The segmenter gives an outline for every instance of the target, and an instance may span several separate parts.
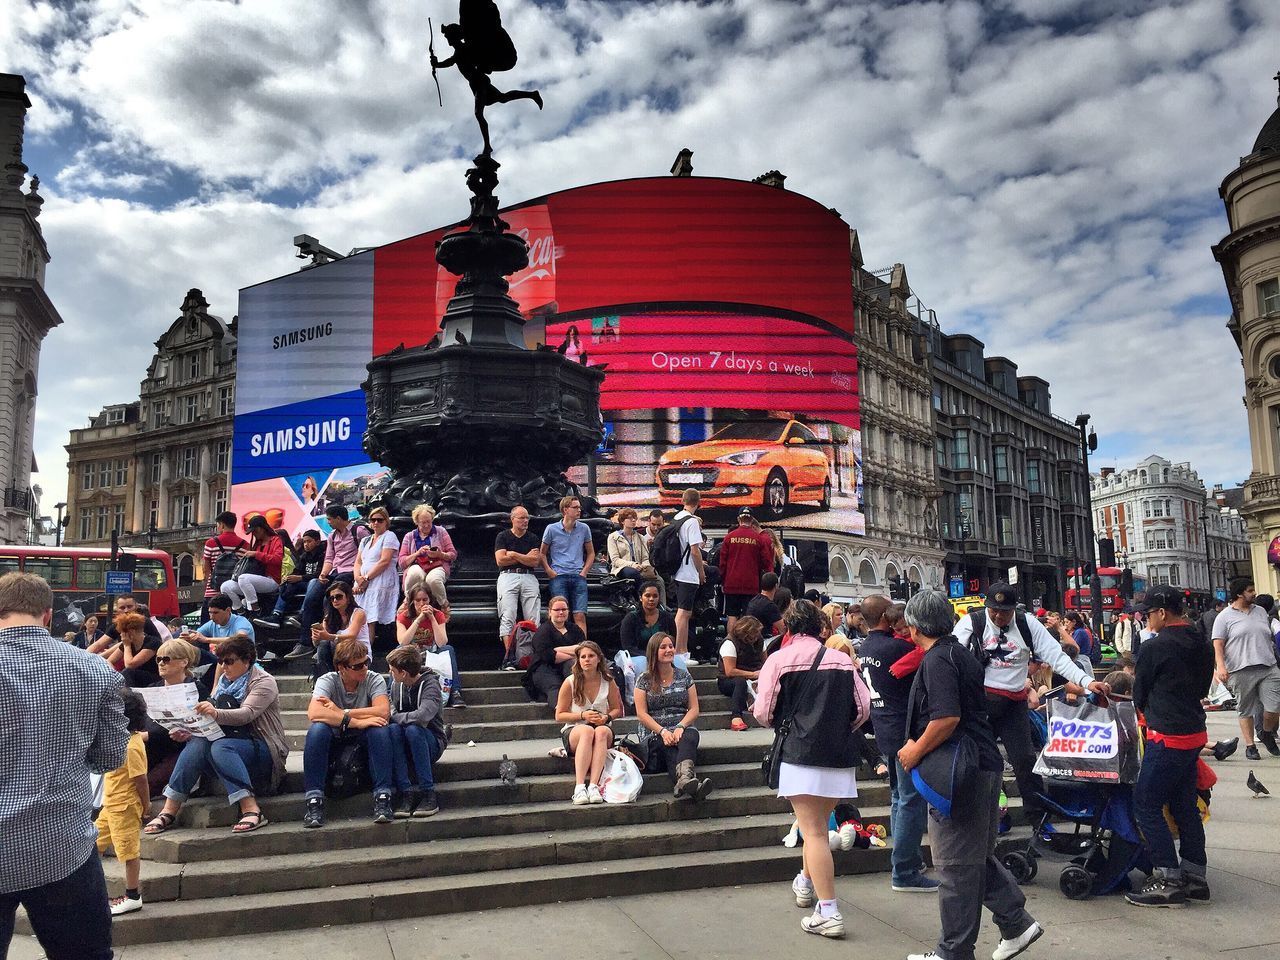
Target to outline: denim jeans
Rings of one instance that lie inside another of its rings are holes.
[[[1174,749],[1154,741],[1147,741],[1134,793],[1135,817],[1150,849],[1153,866],[1165,869],[1177,869],[1181,866],[1202,876],[1207,862],[1204,829],[1197,805],[1196,784],[1196,771],[1199,749]],[[1174,839],[1162,811],[1166,804],[1179,831],[1179,850],[1175,850]]]
[[[182,803],[191,794],[202,775],[211,773],[221,780],[227,790],[229,803],[234,804],[247,797],[255,795],[270,784],[272,765],[270,750],[266,742],[260,739],[224,738],[213,742],[197,737],[188,741],[182,749],[164,792],[164,796]]]
[[[550,579],[548,597],[562,596],[568,601],[571,613],[586,613],[588,606],[588,584],[586,579],[579,574],[560,574]]]
[[[306,800],[324,796],[331,747],[341,738],[339,729],[320,722],[312,722],[307,733],[304,748],[304,783]],[[374,794],[393,792],[392,747],[391,735],[388,727],[371,727],[358,730],[348,730],[345,736],[349,738],[361,738],[365,741]]]
[[[82,866],[65,878],[30,890],[0,893],[0,960],[7,956],[14,930],[15,912],[20,903],[25,909],[31,926],[48,960],[112,960],[112,926],[107,889],[100,858],[95,850]]]
[[[312,581],[300,582],[282,582],[273,610],[276,615],[281,616],[286,613],[295,599],[301,595],[304,599],[311,583],[317,581],[313,579]]]
[[[893,842],[891,853],[892,874],[890,882],[897,885],[910,884],[919,878],[923,867],[923,859],[921,855],[921,842],[927,828],[928,810],[926,802],[916,789],[910,775],[894,757],[890,767],[891,805],[891,834]]]
[[[411,724],[406,725],[391,723],[387,728],[391,735],[392,749],[392,763],[395,785],[400,792],[411,790],[415,786],[410,780],[408,759],[412,757],[418,788],[425,790],[434,788],[433,765],[443,753],[443,748],[432,731],[424,727]]]

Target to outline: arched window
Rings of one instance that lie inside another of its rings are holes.
[[[885,579],[887,583],[895,576],[899,576],[899,570],[894,563],[890,562],[885,565]]]
[[[913,564],[907,568],[907,581],[917,584],[924,585],[924,580],[923,575],[919,567]]]
[[[1162,476],[1163,482],[1168,483],[1169,481],[1169,468],[1165,467],[1162,471]]]
[[[851,577],[848,565],[843,557],[837,554],[832,556],[830,562],[830,576],[833,582],[846,583],[851,583]]]
[[[875,569],[870,560],[864,559],[859,566],[859,582],[864,585],[873,586],[877,584],[878,580]]]

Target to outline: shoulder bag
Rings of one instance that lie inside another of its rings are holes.
[[[818,653],[791,700],[787,714],[777,726],[774,739],[762,759],[761,772],[764,784],[772,789],[778,788],[783,744],[790,733],[794,716],[804,694],[807,694],[812,676],[817,669],[827,648],[820,645]]]

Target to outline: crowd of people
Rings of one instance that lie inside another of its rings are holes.
[[[891,889],[899,893],[936,893],[942,930],[935,951],[909,959],[971,960],[984,904],[1002,934],[993,958],[1009,960],[1044,933],[995,851],[1006,757],[1028,819],[1041,815],[1045,803],[1030,715],[1061,690],[1070,702],[1102,703],[1127,692],[1144,720],[1146,744],[1132,804],[1154,871],[1126,894],[1133,905],[1159,907],[1209,900],[1204,832],[1195,786],[1202,753],[1225,760],[1239,741],[1208,743],[1203,701],[1222,683],[1234,698],[1247,757],[1259,759],[1257,744],[1279,757],[1280,623],[1246,578],[1231,582],[1229,605],[1189,623],[1177,590],[1149,589],[1114,673],[1096,680],[1103,645],[1076,612],[1026,611],[1010,584],[992,584],[982,606],[957,616],[944,596],[925,588],[904,604],[876,594],[844,606],[809,590],[802,598],[781,583],[774,539],[745,511],[719,545],[716,568],[707,560],[697,491],[689,490],[676,517],[622,510],[605,549],[611,574],[634,585],[636,601],[613,637],[587,638],[587,577],[596,555],[577,497],[564,498],[560,519],[536,537],[521,506],[495,541],[496,598],[505,667],[517,666],[512,640],[524,623],[533,627],[522,667],[529,696],[547,702],[562,730],[557,754],[573,761],[573,805],[602,803],[601,781],[619,718],[633,713],[647,770],[667,772],[675,797],[697,802],[714,788],[698,771],[700,703],[689,651],[690,616],[700,592],[713,576],[721,586],[726,630],[717,652],[716,688],[730,703],[732,731],[748,730],[750,718],[776,732],[768,760],[770,785],[793,809],[803,844],[802,867],[791,884],[804,931],[834,939],[846,935],[836,896],[828,824],[838,803],[857,797],[859,769],[888,780],[891,800]],[[194,630],[158,622],[130,596],[118,597],[105,630],[94,616],[64,644],[48,645],[49,588],[37,577],[11,573],[0,580],[0,669],[20,677],[33,653],[60,665],[72,704],[45,762],[68,764],[49,780],[69,802],[57,819],[76,837],[94,837],[81,815],[88,802],[67,770],[105,774],[96,847],[112,848],[124,867],[126,894],[105,904],[108,917],[141,909],[138,839],[179,828],[181,808],[204,777],[218,780],[238,814],[233,833],[251,833],[268,823],[258,798],[280,789],[288,751],[276,681],[260,662],[254,620],[278,623],[292,600],[315,668],[303,757],[306,828],[326,824],[326,799],[370,790],[375,823],[436,814],[435,769],[450,741],[443,708],[462,705],[456,654],[448,640],[448,578],[458,553],[429,506],[413,511],[414,529],[400,540],[380,507],[359,523],[330,507],[331,536],[303,533],[298,550],[259,516],[249,519],[247,543],[234,534],[236,516],[224,513],[207,548],[206,620]],[[42,918],[40,898],[69,884],[81,898],[103,887],[93,850],[71,844],[51,871],[6,866],[0,898],[26,903],[38,936],[66,939]],[[149,720],[139,688],[194,683],[197,712],[222,734],[213,740]],[[931,779],[940,759],[952,769],[970,768],[963,793],[940,801]],[[394,630],[386,677],[373,669],[375,634]],[[928,832],[934,868],[926,870],[921,845]],[[160,810],[138,829],[154,797],[164,797]],[[550,581],[545,621],[538,572]],[[80,934],[90,939],[101,919],[92,917]]]

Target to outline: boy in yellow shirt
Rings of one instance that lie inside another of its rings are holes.
[[[124,865],[126,896],[111,899],[110,906],[112,917],[141,910],[143,906],[140,891],[140,843],[142,822],[150,803],[145,746],[145,733],[147,718],[145,699],[135,691],[125,687],[122,693],[130,737],[124,762],[121,767],[105,775],[103,806],[96,822],[98,831],[97,846],[100,855],[113,846],[116,858]]]

